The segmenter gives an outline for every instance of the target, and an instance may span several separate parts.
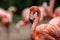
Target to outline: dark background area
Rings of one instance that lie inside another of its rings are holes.
[[[15,14],[19,15],[24,8],[29,7],[33,5],[40,5],[45,1],[48,3],[49,3],[49,0],[4,0],[0,0],[0,7],[4,8],[5,9],[6,9],[10,6],[15,6],[17,8],[17,12]],[[60,0],[55,0],[55,8],[59,6],[60,6]]]
[[[0,0],[0,7],[1,7],[7,10],[10,6],[15,6],[17,9],[17,11],[14,15],[13,20],[16,22],[20,20],[21,18],[22,20],[21,15],[21,11],[25,8],[35,5],[40,5],[45,1],[49,4],[49,2],[50,0]],[[55,0],[55,4],[54,9],[59,6],[60,6],[60,0]]]

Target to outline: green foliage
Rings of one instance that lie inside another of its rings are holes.
[[[4,0],[0,1],[1,2],[0,7],[7,9],[8,7],[14,4],[14,0]]]
[[[18,15],[20,16],[16,15],[14,15],[13,18],[13,22],[17,22],[21,20],[22,20],[22,16]]]

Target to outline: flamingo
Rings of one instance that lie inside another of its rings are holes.
[[[54,39],[55,40],[55,38],[46,35],[44,36],[42,34],[41,37],[39,35],[40,35],[39,33],[36,32],[40,32],[40,28],[39,27],[41,26],[37,26],[39,22],[39,17],[40,17],[40,15],[38,15],[38,14],[40,14],[40,12],[38,8],[34,9],[34,7],[30,8],[33,9],[33,10],[31,10],[32,11],[30,15],[30,19],[34,19],[33,24],[32,24],[32,28],[31,28],[31,38],[32,38],[32,40],[40,40],[40,39],[43,40],[42,36],[44,37],[46,36],[47,37],[51,39]],[[34,12],[37,12],[37,16],[35,18],[33,18]],[[41,33],[43,32],[43,28],[41,27],[42,29]],[[47,27],[45,25],[43,27]],[[37,11],[36,9],[38,9]],[[34,10],[35,10],[35,11]],[[52,27],[52,26],[51,27]],[[39,28],[39,29],[38,29]],[[47,30],[48,31],[48,30]],[[55,30],[54,30],[55,31]],[[45,40],[45,39],[44,40]]]
[[[39,24],[38,19],[35,20],[32,26],[31,35],[32,39],[35,40],[60,40],[60,17],[56,17],[54,18],[47,24],[42,24],[37,26],[38,22]]]
[[[7,10],[9,11],[6,11],[2,8],[0,8],[0,18],[3,24],[6,26],[8,32],[9,30],[9,26],[12,22],[12,13],[16,11],[16,8],[15,7],[11,7]]]
[[[54,15],[55,17],[60,16],[60,7],[57,7],[54,12]]]
[[[50,20],[49,24],[51,24],[56,25],[60,27],[60,17],[58,16]],[[60,38],[56,39],[59,40],[60,40]]]
[[[60,30],[59,26],[51,24],[42,24],[34,27],[36,27],[33,37],[34,36],[35,36],[34,39],[35,40],[55,40],[60,37]]]
[[[34,21],[32,25],[32,28],[31,28],[31,38],[32,38],[32,40],[60,40],[60,17],[55,17],[55,18],[51,19],[51,21],[48,24],[41,24],[41,25],[38,25],[39,22],[39,19],[37,18]],[[37,25],[38,25],[38,26]]]

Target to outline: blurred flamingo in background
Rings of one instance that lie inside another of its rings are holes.
[[[54,11],[54,15],[55,17],[60,16],[60,7],[57,7]]]
[[[12,19],[13,15],[12,15],[14,11],[15,13],[16,9],[16,8],[11,6],[8,10],[9,11],[7,11],[2,8],[0,8],[0,18],[3,24],[6,26],[7,30],[8,32],[9,30],[9,26],[12,22]]]
[[[54,17],[53,14],[54,0],[50,0],[49,7],[46,2],[42,3],[44,4],[40,6],[37,6],[39,9],[41,13],[39,14],[41,14],[40,17],[40,21],[43,21],[45,16],[46,18],[48,15],[53,18]],[[27,24],[28,22],[29,24],[29,20],[32,24],[32,20],[29,19],[30,11],[30,7],[26,8],[22,11],[22,16],[23,20],[22,21],[18,21],[15,27],[16,27],[17,31],[21,25],[22,26],[23,26]],[[36,17],[36,13],[35,16],[33,17]]]

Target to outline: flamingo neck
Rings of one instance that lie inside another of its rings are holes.
[[[34,31],[36,28],[39,22],[39,17],[37,17],[34,21],[32,25],[32,30]]]

